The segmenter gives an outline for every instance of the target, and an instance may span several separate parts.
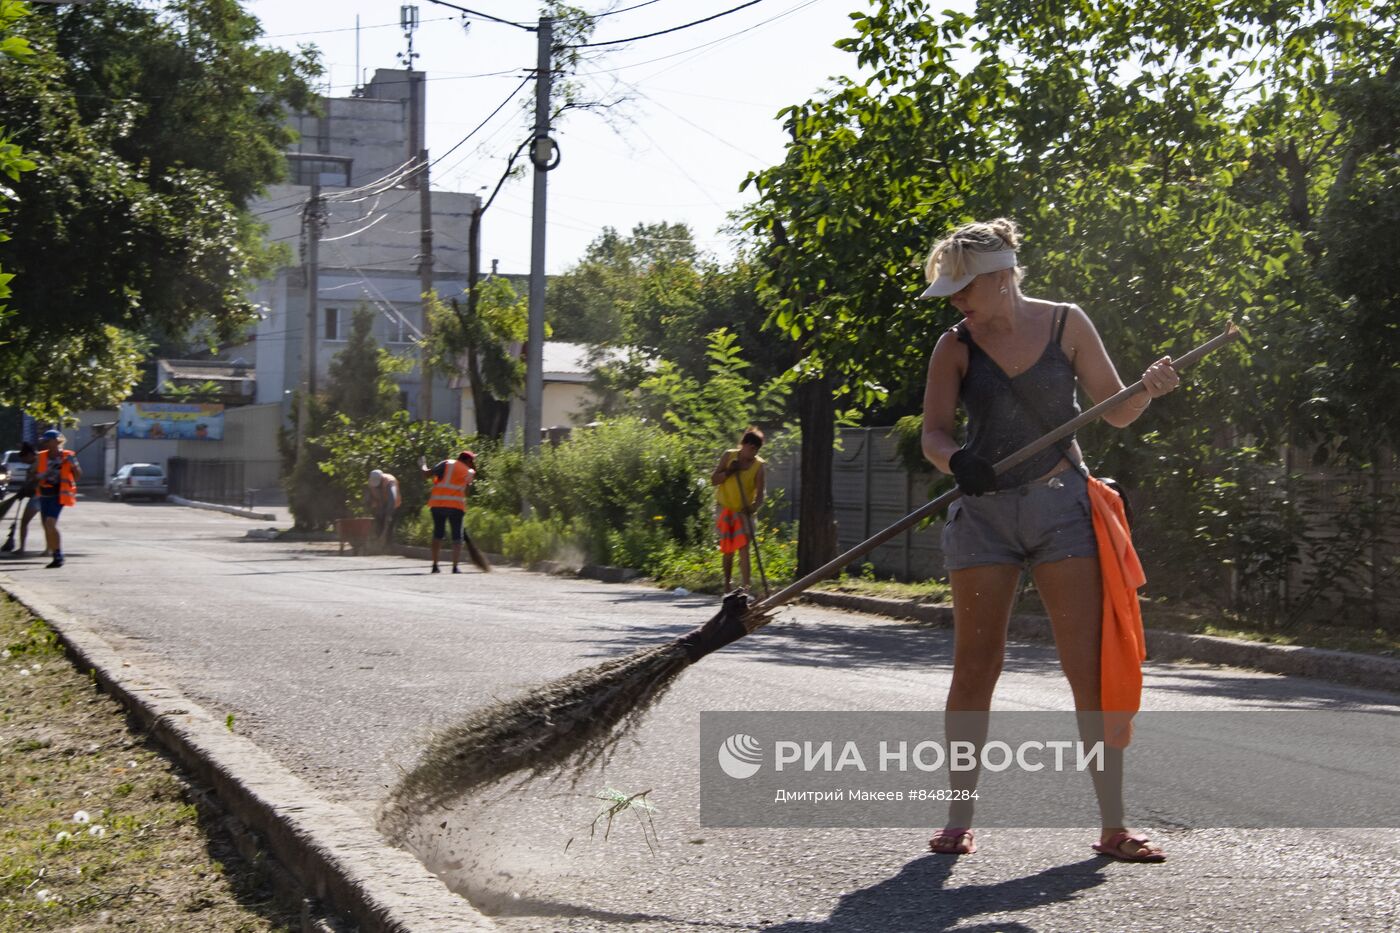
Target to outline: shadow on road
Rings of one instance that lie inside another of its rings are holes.
[[[1045,870],[1029,876],[995,883],[947,887],[954,863],[951,857],[930,855],[907,864],[898,875],[870,887],[842,895],[830,917],[820,921],[792,921],[763,928],[770,933],[830,933],[836,931],[918,930],[931,932],[956,929],[961,933],[1031,933],[1033,928],[1012,920],[963,927],[963,922],[983,914],[1005,915],[1070,900],[1108,880],[1100,871],[1103,861],[1097,858]]]
[[[919,625],[887,623],[861,628],[849,625],[812,623],[792,624],[779,621],[723,649],[755,661],[807,667],[844,668],[871,666],[902,670],[925,670],[931,667],[952,665],[952,631]],[[594,646],[594,656],[610,657],[633,650],[671,642],[705,621],[709,613],[701,613],[692,624],[681,625],[661,623],[645,627],[625,625],[594,632],[586,642]],[[1008,645],[1004,667],[1006,672],[1038,672],[1055,663],[1053,648],[1015,643]]]

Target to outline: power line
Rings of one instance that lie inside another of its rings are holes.
[[[534,75],[527,75],[521,82],[486,118],[449,149],[430,163],[429,168],[436,165],[446,158],[478,132],[509,104],[513,101],[515,97],[532,79]]]
[[[269,35],[262,35],[258,37],[259,40],[272,39],[345,32],[363,29],[372,29],[402,26],[399,22],[387,23],[297,32]],[[448,21],[456,19],[455,17],[442,17],[421,21],[425,23],[431,22]]]
[[[718,19],[762,2],[764,0],[748,0],[748,2],[713,15],[687,23],[666,29],[623,39],[584,43],[568,46],[570,48],[580,48],[601,47],[628,43],[640,40],[664,35],[676,32]],[[433,3],[440,0],[432,0]]]
[[[596,20],[609,16],[628,12],[648,6],[661,1],[659,0],[646,0],[646,2],[639,3],[632,6],[610,11],[593,14],[588,14],[589,18]]]
[[[706,42],[696,46],[643,61],[629,63],[610,68],[604,68],[586,72],[576,72],[581,77],[613,73],[623,70],[655,63],[686,55],[693,52],[697,53],[728,41],[755,30],[815,4],[822,0],[804,0],[804,1],[774,16],[732,33]],[[672,66],[644,79],[649,80],[671,69]]]
[[[494,22],[515,27],[527,31],[536,31],[536,27],[500,18],[451,3],[444,0],[428,0],[428,2],[453,9],[467,15]]]

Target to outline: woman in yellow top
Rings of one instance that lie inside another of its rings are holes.
[[[742,588],[747,592],[751,583],[751,567],[749,553],[749,542],[753,518],[764,497],[765,482],[764,461],[757,454],[764,441],[764,435],[757,427],[751,427],[743,434],[739,448],[725,451],[712,474],[711,482],[716,488],[716,525],[719,535],[723,564],[724,590],[727,594],[731,588],[734,552],[740,553]]]

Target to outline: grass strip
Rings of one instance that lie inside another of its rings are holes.
[[[299,927],[299,912],[276,901],[260,879],[259,866],[239,856],[218,812],[201,802],[199,787],[151,741],[130,729],[122,706],[96,689],[94,679],[74,670],[52,630],[6,596],[0,599],[0,758],[0,931],[70,930],[109,925],[134,930],[283,931]]]

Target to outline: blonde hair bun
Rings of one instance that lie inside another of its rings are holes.
[[[966,254],[970,252],[997,252],[1005,250],[1017,250],[1020,245],[1020,229],[1014,220],[1002,216],[989,221],[980,221],[964,224],[934,245],[926,261],[925,272],[927,281],[932,282],[942,270],[952,277],[960,277],[965,274]]]

